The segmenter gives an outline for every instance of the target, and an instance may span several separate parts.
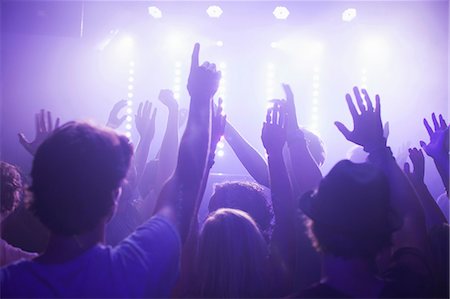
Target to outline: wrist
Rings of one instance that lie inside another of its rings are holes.
[[[303,130],[297,129],[287,133],[287,140],[286,140],[289,147],[297,144],[304,145],[306,146],[307,144]]]
[[[387,142],[386,138],[383,137],[372,140],[366,144],[363,145],[364,151],[368,152],[369,154],[373,152],[377,152],[385,150],[387,148],[391,149],[390,148],[386,146]]]

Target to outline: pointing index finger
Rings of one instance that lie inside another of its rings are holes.
[[[198,43],[197,42],[194,46],[194,48],[192,54],[191,63],[191,67],[190,72],[192,73],[195,68],[199,67],[199,54],[200,44]]]

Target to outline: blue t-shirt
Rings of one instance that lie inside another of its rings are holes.
[[[168,297],[178,275],[181,244],[178,232],[169,221],[160,216],[155,216],[140,227],[132,234],[115,247],[97,245],[89,249],[75,259],[59,264],[44,264],[33,261],[22,261],[1,269],[0,276],[1,283],[0,294],[2,298],[13,297],[79,297],[106,297],[110,298],[125,297]]]

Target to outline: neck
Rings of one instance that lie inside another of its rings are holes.
[[[38,258],[36,260],[42,263],[63,263],[75,258],[94,246],[104,242],[105,223],[100,223],[97,227],[90,231],[79,235],[67,236],[58,235],[51,233],[47,247],[44,253]]]
[[[383,286],[383,282],[376,277],[376,272],[373,260],[358,258],[346,259],[329,255],[325,255],[323,258],[322,272],[323,281],[332,287],[346,294],[356,297],[374,297],[378,296]]]

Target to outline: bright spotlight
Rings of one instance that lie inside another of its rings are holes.
[[[270,46],[272,47],[270,48],[278,48],[279,47],[279,43],[277,42],[271,42]]]
[[[149,8],[148,6],[148,11],[149,15],[156,19],[158,19],[162,18],[162,12],[158,7],[154,6],[150,6]]]
[[[216,46],[221,47],[223,47],[224,44],[223,41],[220,40],[216,42]]]
[[[219,6],[213,5],[215,6],[209,6],[207,10],[206,11],[209,17],[214,18],[218,18],[222,15],[223,11]]]
[[[388,45],[386,41],[384,39],[380,38],[372,38],[365,40],[361,45],[361,49],[363,57],[366,61],[381,61],[385,60],[388,55]]]
[[[281,20],[287,19],[289,15],[289,11],[286,7],[282,6],[279,6],[274,9],[273,14],[274,15],[276,19],[283,19]]]
[[[129,36],[124,36],[119,42],[118,46],[118,50],[127,52],[131,50],[134,44],[134,42],[133,38]]]
[[[348,8],[350,9],[346,9],[342,14],[342,20],[346,22],[349,22],[353,20],[357,15],[357,10],[354,8]]]
[[[223,157],[224,155],[224,151],[222,150],[218,150],[217,153],[218,158],[219,157]]]
[[[166,39],[167,46],[172,50],[176,50],[183,49],[184,47],[184,40],[182,35],[178,33],[173,33],[175,34],[168,35]]]

